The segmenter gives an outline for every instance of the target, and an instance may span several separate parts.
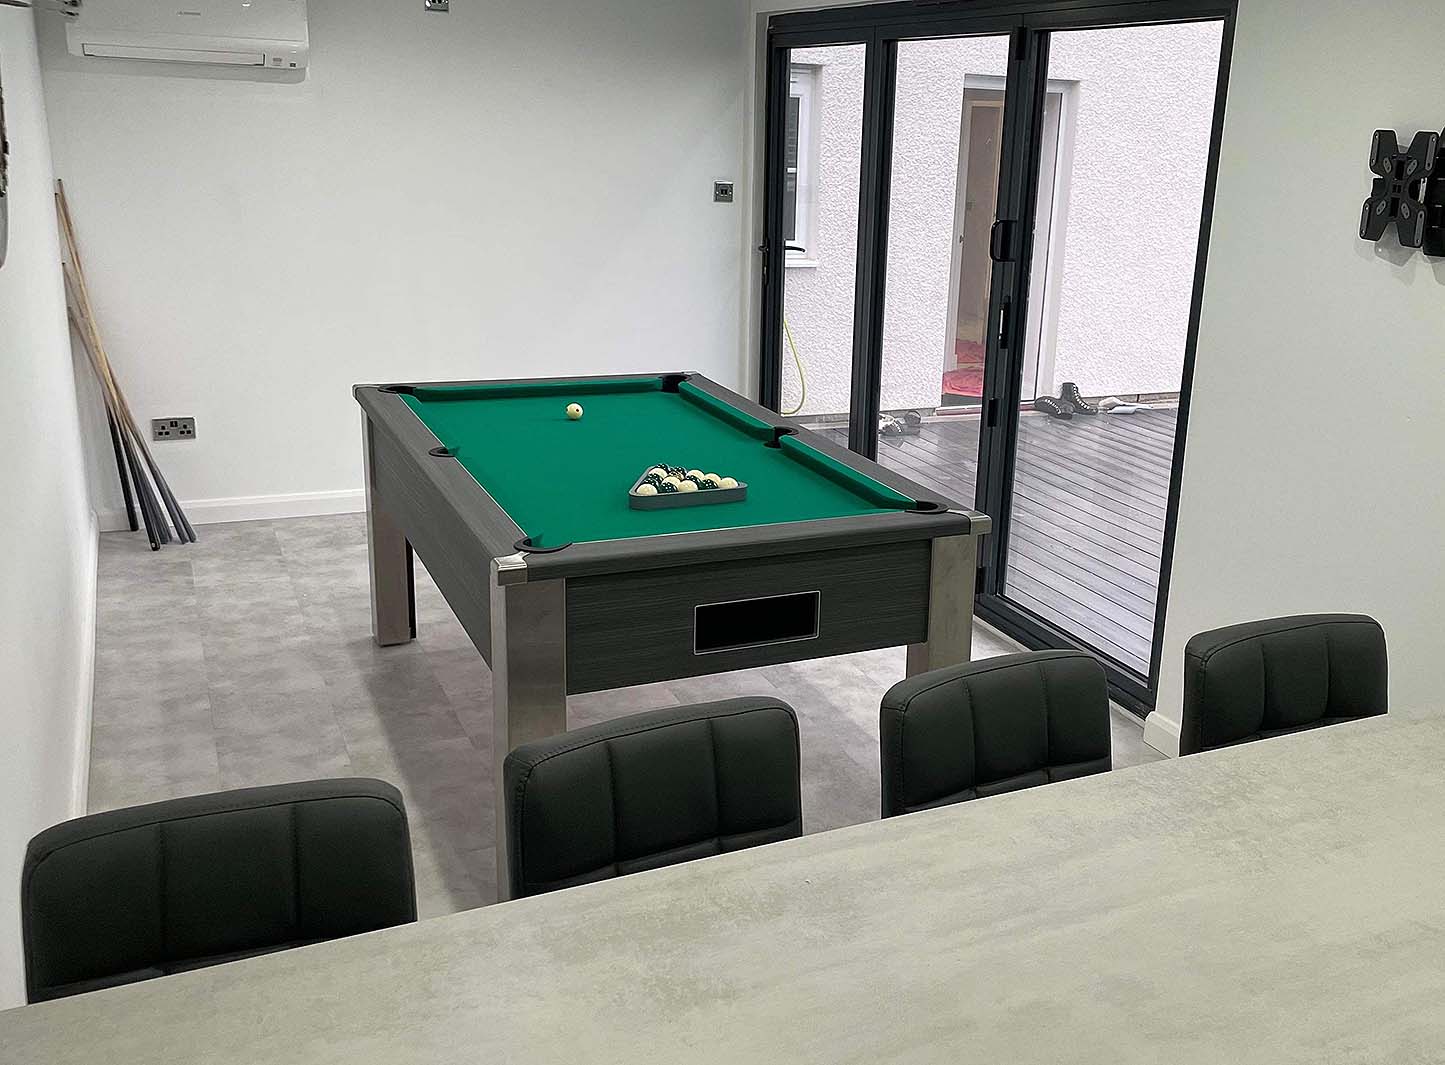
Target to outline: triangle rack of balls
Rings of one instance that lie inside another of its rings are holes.
[[[648,468],[634,484],[629,492],[630,502],[634,509],[661,509],[710,503],[736,502],[746,498],[747,485],[731,476],[678,466],[658,464]]]

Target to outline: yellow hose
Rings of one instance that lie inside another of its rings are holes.
[[[797,406],[791,410],[784,412],[784,416],[793,416],[800,412],[806,402],[807,396],[807,385],[805,371],[789,324],[785,316],[783,323],[784,332],[794,359],[800,382],[801,395]]]

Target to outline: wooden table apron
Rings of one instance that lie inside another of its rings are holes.
[[[416,637],[412,555],[415,550],[493,673],[495,781],[500,784],[502,759],[519,744],[567,731],[567,695],[903,645],[907,646],[909,674],[966,662],[970,654],[978,538],[990,530],[990,519],[794,425],[807,444],[912,498],[939,500],[947,509],[943,513],[869,515],[577,544],[553,554],[524,554],[516,547],[527,535],[458,462],[430,454],[440,443],[398,395],[360,385],[354,392],[363,412],[373,629],[380,645],[402,644]],[[818,631],[814,638],[698,654],[692,642],[696,607],[816,591],[820,605]],[[789,421],[695,374],[689,381],[755,417],[790,426]],[[497,803],[498,888],[507,897],[505,816]]]

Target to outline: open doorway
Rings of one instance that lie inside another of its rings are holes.
[[[947,334],[951,342],[945,354],[942,406],[977,405],[982,400],[987,327],[992,270],[988,244],[997,202],[1003,133],[1004,91],[988,89],[964,91],[954,229],[955,233],[949,320],[954,326]]]
[[[964,90],[960,130],[947,344],[943,357],[941,408],[974,407],[982,402],[992,270],[989,244],[998,195],[1005,95],[1003,79],[972,77]],[[1061,258],[1054,236],[1063,232],[1062,216],[1066,207],[1068,187],[1066,105],[1067,83],[1050,84],[1045,104],[1033,264],[1033,292],[1043,295],[1031,303],[1022,399],[1025,403],[1054,390],[1050,325],[1056,313],[1057,272],[1051,269]]]

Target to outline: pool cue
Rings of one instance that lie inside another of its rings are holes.
[[[170,538],[151,487],[136,459],[129,435],[122,429],[120,436],[123,453],[129,464],[135,484],[141,515],[152,551],[159,551],[163,543],[168,543]],[[85,333],[71,308],[67,308],[68,319],[98,378],[102,377]],[[106,393],[106,403],[108,414],[113,401],[107,388]]]
[[[144,480],[147,469],[155,485],[155,490],[176,531],[176,538],[180,543],[195,542],[195,535],[148,448],[146,440],[135,420],[107,362],[102,349],[96,356],[97,372],[113,392],[125,426],[143,462],[132,459],[134,472]],[[169,542],[169,530],[163,518],[160,524],[164,542]],[[155,505],[155,511],[160,514],[160,505]]]
[[[131,532],[138,531],[139,527],[133,496],[120,436],[114,415],[107,403],[106,408],[107,422],[123,496],[128,525]]]
[[[119,401],[96,358],[89,333],[85,328],[77,311],[69,306],[67,311],[70,322],[77,335],[95,373],[101,381],[108,410],[116,410],[120,425],[122,443],[141,506],[141,513],[155,549],[172,542],[171,533],[155,491],[136,453],[134,427],[129,425],[119,414]],[[67,289],[70,289],[70,279],[67,267]]]
[[[57,181],[56,206],[70,262],[66,267],[67,278],[85,334],[90,340],[89,348],[97,363],[103,381],[111,393],[124,428],[128,430],[138,452],[143,458],[181,542],[194,542],[196,537],[158,466],[119,386],[108,358],[96,324],[76,238],[62,182]],[[169,530],[163,520],[160,529],[163,544],[170,542]],[[142,468],[138,465],[132,468],[138,471]]]
[[[123,393],[119,387],[97,328],[74,229],[62,181],[56,181],[55,201],[74,277],[78,309],[92,341],[91,348],[115,398],[124,423],[128,426],[174,526],[181,542],[196,542],[197,537],[164,476],[136,422]]]
[[[88,326],[87,333],[92,339],[92,352],[96,357],[99,373],[113,395],[123,422],[149,472],[181,543],[196,542],[196,535],[164,477],[150,450],[145,437],[141,431],[118,384],[103,347],[100,341],[98,329],[83,305],[80,309],[81,320]],[[78,288],[84,284],[83,274],[77,273],[71,284]],[[143,468],[138,465],[134,468],[139,471]],[[164,542],[170,542],[167,536]]]

